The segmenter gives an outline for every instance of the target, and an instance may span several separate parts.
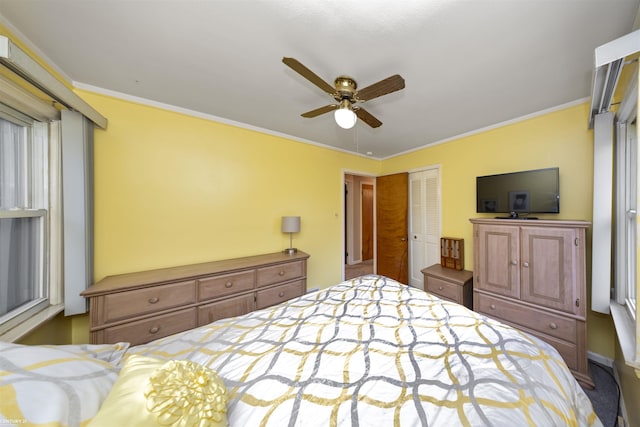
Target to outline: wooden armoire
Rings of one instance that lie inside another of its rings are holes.
[[[530,333],[547,342],[556,348],[578,381],[593,389],[593,382],[589,374],[587,358],[586,241],[586,230],[591,223],[582,221],[501,219],[478,218],[469,220],[473,223],[474,249],[474,310]]]

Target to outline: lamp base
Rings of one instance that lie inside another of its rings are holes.
[[[289,255],[297,253],[297,248],[288,248],[283,251],[285,254],[289,254]]]

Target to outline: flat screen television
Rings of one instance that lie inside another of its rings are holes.
[[[534,213],[559,213],[560,209],[559,180],[559,167],[524,171],[476,177],[477,213],[506,213],[512,218],[516,218],[520,215]]]

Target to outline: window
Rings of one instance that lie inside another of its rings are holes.
[[[636,119],[637,111],[637,85],[633,84],[626,94],[630,93],[634,96],[626,96],[622,103],[633,104],[633,108],[620,108],[616,117],[614,150],[615,154],[614,181],[615,200],[614,261],[614,292],[611,310],[620,344],[626,363],[640,369],[640,346],[635,337],[640,325],[637,313],[638,241],[637,234],[639,230],[638,225],[637,207],[639,186],[638,179],[638,149]],[[637,82],[638,74],[635,70],[631,82]]]
[[[0,339],[10,341],[20,338],[64,309],[66,316],[86,312],[86,301],[80,294],[92,281],[93,249],[93,125],[106,129],[107,119],[89,105],[8,37],[0,35],[0,139]]]
[[[48,175],[49,167],[48,156],[49,150],[48,131],[49,127],[48,123],[37,122],[8,107],[1,106],[0,111],[0,333],[14,326],[25,318],[49,306],[49,266],[48,251],[50,223],[49,218],[49,182]]]
[[[616,246],[615,299],[617,303],[624,306],[629,317],[636,320],[636,300],[637,234],[637,205],[638,177],[637,173],[638,159],[636,128],[635,124],[619,123],[617,127],[616,148],[616,237]]]

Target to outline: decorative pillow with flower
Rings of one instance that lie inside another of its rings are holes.
[[[97,412],[118,377],[118,370],[114,364],[99,358],[117,362],[127,348],[128,344],[47,346],[34,346],[0,342],[0,424],[61,426],[78,427],[87,423]]]
[[[117,380],[99,412],[88,427],[110,427],[116,425],[134,425],[139,427],[152,426],[173,426],[177,427],[196,426],[227,427],[226,409],[227,397],[225,385],[216,372],[191,361],[186,360],[176,361],[168,361],[137,355],[130,355],[124,359],[124,364]]]

